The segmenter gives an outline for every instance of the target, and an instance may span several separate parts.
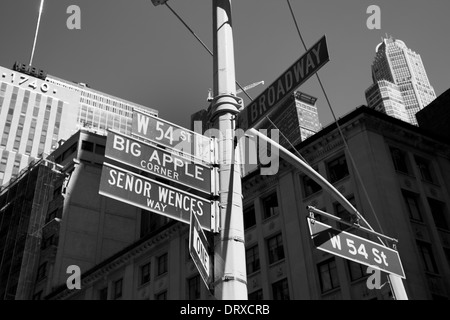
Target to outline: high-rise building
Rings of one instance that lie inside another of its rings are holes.
[[[405,114],[399,104],[403,103],[405,109],[411,124],[417,125],[415,114],[424,108],[436,98],[435,92],[429,81],[420,55],[408,48],[403,41],[390,37],[384,39],[376,48],[376,55],[372,67],[372,77],[374,84],[366,92],[366,97],[369,107],[376,109],[384,109],[385,113],[403,120]],[[377,99],[373,99],[374,95],[374,91],[378,91],[377,95],[382,96],[383,101],[382,103]],[[402,99],[400,100],[396,91],[400,91]],[[387,102],[392,98],[393,102]],[[384,83],[380,83],[383,79]]]
[[[126,133],[131,133],[132,112],[133,108],[142,109],[157,115],[157,111],[92,89],[85,84],[67,81],[48,75],[43,71],[16,62],[12,70],[0,66],[0,186],[18,175],[29,163],[45,154],[50,154],[61,140],[65,140],[82,128],[86,128],[99,133],[106,133],[106,129],[110,128]]]
[[[375,83],[367,89],[366,94],[366,98],[370,107],[378,111],[406,122],[409,122],[409,118],[400,89],[397,85],[386,80],[382,80]]]
[[[292,94],[282,106],[271,116],[271,120],[284,136],[285,138],[280,137],[280,144],[286,147],[290,147],[290,144],[294,145],[306,139],[321,130],[321,126],[316,105],[317,98],[301,92],[297,91]],[[267,128],[274,128],[274,125],[268,125]],[[291,143],[289,144],[286,140],[287,139]],[[261,126],[265,128],[267,126]]]

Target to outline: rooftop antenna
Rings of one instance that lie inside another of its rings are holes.
[[[44,0],[41,0],[39,12],[37,24],[35,34],[34,41],[31,54],[29,65],[31,66],[32,64],[33,59],[34,55],[37,38],[40,24],[41,17],[43,10]]]

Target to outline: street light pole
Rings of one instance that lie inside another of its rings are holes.
[[[211,105],[212,111],[210,120],[219,133],[218,142],[219,180],[220,233],[215,236],[214,247],[214,296],[220,300],[247,300],[247,287],[242,200],[241,175],[241,168],[236,159],[240,159],[238,146],[235,140],[236,116],[239,112],[240,100],[236,95],[234,53],[231,12],[231,0],[213,0],[213,27],[214,49],[214,98]]]

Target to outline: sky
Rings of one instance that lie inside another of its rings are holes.
[[[161,118],[185,127],[190,127],[190,114],[208,107],[208,91],[213,85],[213,58],[165,5],[154,7],[150,0],[46,0],[44,6],[33,62],[33,66],[59,78],[88,84],[94,89],[158,110]],[[313,0],[290,0],[299,27],[308,48],[326,34],[330,61],[318,72],[337,118],[366,103],[364,92],[372,83],[370,67],[375,54],[375,48],[386,33],[404,41],[408,47],[421,55],[428,77],[438,96],[450,88],[449,38],[450,26],[450,1],[446,0]],[[261,81],[265,83],[247,91],[254,99],[305,53],[286,0],[232,0],[232,12],[236,79],[242,86]],[[0,0],[0,65],[11,68],[15,61],[29,63],[33,44],[40,0]],[[212,51],[212,0],[169,0],[169,4]],[[317,104],[320,121],[324,127],[334,120],[316,78],[312,77],[298,89],[318,98]],[[378,5],[381,13],[381,29],[369,29],[366,24],[371,15],[366,12],[369,5]],[[66,10],[71,4],[80,7],[80,30],[70,30],[66,25],[71,16]],[[251,101],[242,94],[246,106]]]

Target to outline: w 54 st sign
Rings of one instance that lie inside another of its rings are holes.
[[[307,217],[310,231],[314,244],[318,249],[377,269],[405,278],[405,274],[397,251],[344,231],[340,231],[309,217]]]

